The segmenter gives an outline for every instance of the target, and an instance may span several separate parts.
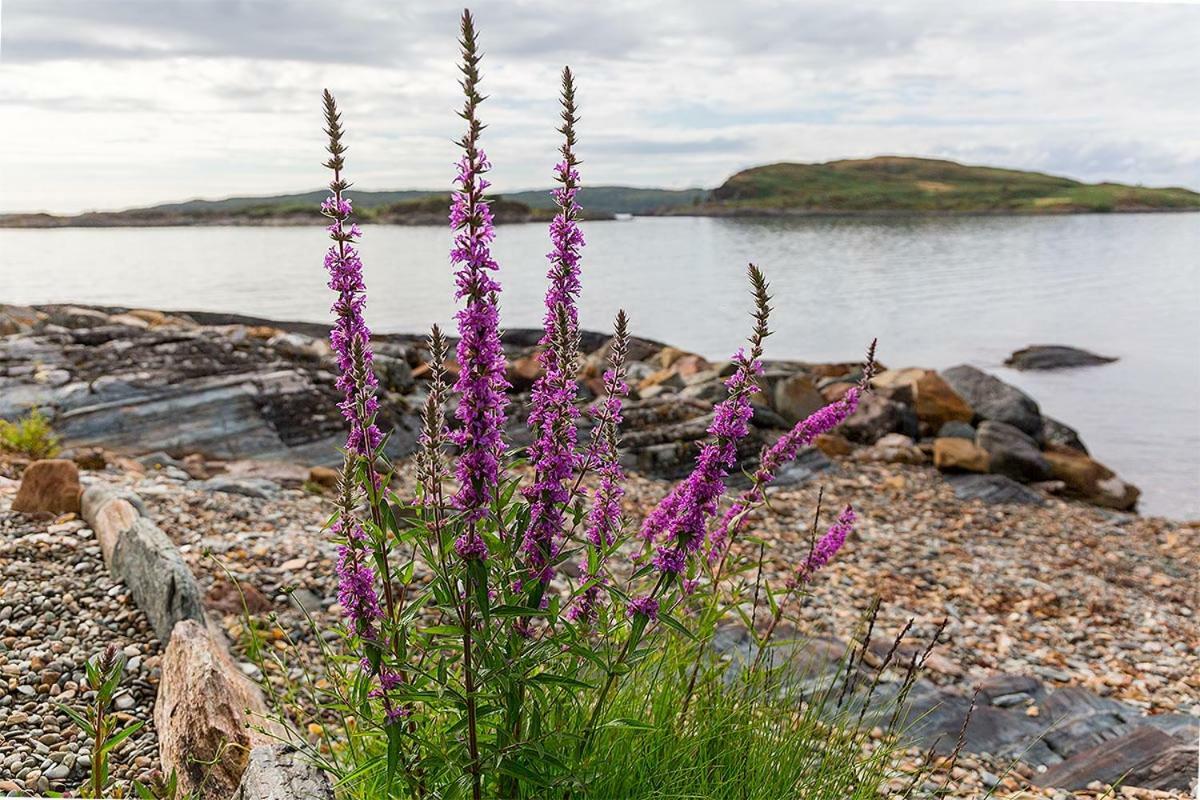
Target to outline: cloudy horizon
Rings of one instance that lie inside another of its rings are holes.
[[[554,157],[558,70],[569,62],[578,75],[585,183],[672,187],[715,186],[740,168],[781,161],[822,161],[887,154],[916,155],[1053,173],[1079,179],[1200,188],[1200,117],[1194,95],[1200,80],[1200,4],[1034,0],[986,3],[974,8],[943,2],[861,4],[660,2],[649,11],[635,1],[566,8],[547,2],[490,2],[474,2],[484,52],[485,138],[499,192],[548,186]],[[348,128],[349,172],[360,189],[448,189],[459,126],[455,63],[458,8],[446,3],[315,2],[308,0],[0,0],[0,117],[7,139],[0,153],[5,188],[0,212],[72,212],[133,207],[180,200],[313,190],[322,184],[319,95],[326,85],[338,95]]]

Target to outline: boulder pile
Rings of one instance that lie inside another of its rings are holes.
[[[253,459],[321,467],[335,464],[344,433],[336,408],[335,366],[322,324],[276,322],[232,315],[70,306],[0,307],[0,419],[15,419],[33,407],[41,408],[78,459],[99,448],[139,456],[153,454],[188,472],[202,471],[205,461]],[[779,480],[797,482],[830,466],[829,458],[934,466],[948,474],[974,474],[988,477],[954,484],[962,496],[1039,498],[1012,482],[1119,510],[1133,509],[1140,492],[1090,456],[1074,429],[1042,414],[1037,403],[1022,391],[971,365],[939,371],[916,368],[886,370],[875,377],[855,416]],[[652,341],[635,339],[629,348],[628,379],[631,389],[622,431],[625,466],[652,476],[674,478],[688,472],[734,366]],[[739,447],[743,467],[752,466],[762,447],[824,404],[842,397],[862,377],[862,364],[769,361],[760,379],[751,434]],[[420,336],[377,336],[375,366],[382,393],[380,424],[389,433],[388,454],[400,459],[414,450],[430,372],[428,352]],[[538,331],[518,330],[505,332],[510,381],[517,392],[528,392],[539,375]],[[581,384],[585,402],[601,393],[609,341],[602,333],[581,336]],[[529,442],[523,403],[511,406],[510,439],[516,447]],[[253,475],[241,475],[237,484],[253,492]],[[291,482],[303,483],[303,470]],[[323,471],[315,482],[330,480]]]

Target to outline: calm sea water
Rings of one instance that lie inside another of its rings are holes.
[[[1144,511],[1200,519],[1200,214],[1149,214],[1018,218],[722,220],[695,217],[588,223],[582,322],[587,328],[606,329],[620,306],[629,311],[635,332],[714,357],[727,357],[750,328],[744,266],[751,259],[769,272],[776,304],[769,357],[823,360],[858,358],[871,338],[878,337],[880,358],[887,366],[976,364],[1026,389],[1048,413],[1078,428],[1094,455],[1143,489]],[[239,312],[281,319],[325,321],[330,299],[322,271],[323,232],[305,228],[170,228],[130,229],[0,230],[0,302],[68,302]],[[369,321],[378,331],[424,331],[434,322],[450,323],[453,311],[447,255],[449,234],[440,228],[367,227],[362,248],[370,294]],[[538,326],[548,239],[541,224],[502,227],[494,249],[502,266],[504,319],[508,326]],[[1065,343],[1121,358],[1114,365],[1055,373],[1016,373],[1000,366],[1007,353],[1031,343]]]

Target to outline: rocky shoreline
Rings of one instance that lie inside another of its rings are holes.
[[[799,612],[799,629],[836,656],[876,597],[881,599],[879,650],[911,619],[916,637],[929,636],[946,619],[945,636],[913,701],[928,719],[918,741],[956,734],[973,688],[981,685],[986,709],[968,732],[968,754],[949,778],[952,796],[1103,797],[1113,764],[1126,764],[1144,790],[1122,789],[1126,796],[1183,798],[1200,714],[1200,599],[1189,577],[1200,573],[1196,525],[1129,514],[1138,493],[1092,459],[1071,428],[1041,414],[1034,399],[972,367],[884,370],[854,418],[785,471],[771,490],[772,512],[754,522],[765,548],[764,579],[781,580],[808,548],[806,531],[819,488],[828,501],[853,503],[863,523]],[[207,613],[236,642],[243,641],[240,599],[223,570],[237,578],[256,616],[270,621],[285,669],[262,677],[239,649],[242,670],[279,686],[316,661],[319,647],[305,616],[336,621],[335,548],[323,531],[342,432],[324,326],[227,315],[69,306],[0,307],[0,417],[14,419],[33,405],[45,410],[88,486],[137,493],[139,513],[156,523],[195,578]],[[0,787],[8,791],[63,790],[79,783],[79,742],[52,704],[77,689],[81,662],[115,636],[139,658],[127,712],[146,719],[162,674],[162,634],[131,601],[137,578],[91,580],[109,559],[97,534],[70,509],[30,516],[16,493],[28,462],[0,457],[0,735],[18,745],[0,758]],[[624,512],[638,520],[689,466],[729,367],[655,342],[634,340],[630,375],[636,394],[628,408],[623,457],[632,474]],[[771,362],[764,374],[743,465],[751,467],[761,445],[857,381],[862,365]],[[402,486],[411,482],[417,411],[423,399],[427,354],[418,336],[383,336],[378,341],[377,369],[384,394],[383,413]],[[509,331],[505,338],[514,388],[527,391],[537,374],[536,331]],[[82,625],[75,640],[56,639],[54,598],[69,595],[117,624]],[[137,736],[119,777],[145,777],[161,743],[152,724]],[[584,393],[598,392],[606,336],[587,333],[582,340]],[[913,768],[922,755],[914,748],[896,768]],[[516,417],[510,435],[521,445],[525,420]],[[1145,748],[1170,750],[1169,757],[1146,757]]]
[[[0,419],[16,419],[33,407],[43,410],[69,449],[102,448],[137,456],[160,451],[174,458],[275,459],[313,466],[335,463],[343,427],[336,410],[335,368],[323,325],[270,321],[244,316],[76,306],[0,307]],[[1053,494],[1119,510],[1133,510],[1140,492],[1091,456],[1073,428],[1044,415],[1030,396],[969,365],[938,371],[915,368],[885,370],[873,380],[874,391],[837,435],[825,437],[781,481],[794,481],[828,468],[832,456],[860,461],[934,465],[952,482],[961,498],[994,497],[1034,504]],[[623,457],[627,467],[655,477],[676,477],[688,469],[698,440],[703,438],[730,366],[651,341],[634,340],[629,371],[633,394],[625,415]],[[752,433],[740,453],[749,465],[764,445],[823,404],[839,398],[861,376],[861,365],[768,361],[756,402]],[[380,336],[376,343],[376,370],[384,396],[381,424],[390,432],[389,455],[403,459],[416,445],[418,412],[425,397],[428,353],[417,336]],[[538,374],[535,345],[540,332],[515,330],[505,333],[510,380],[517,392],[528,391]],[[582,338],[584,395],[600,393],[606,336],[590,332]],[[526,425],[518,410],[510,421],[511,442],[524,445]]]

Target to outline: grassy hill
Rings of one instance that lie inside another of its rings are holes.
[[[714,190],[696,189],[675,190],[614,186],[582,188],[579,199],[587,219],[611,219],[615,214],[660,215],[917,214],[963,213],[1032,214],[1098,212],[1200,210],[1200,193],[1181,188],[1145,188],[1112,183],[1088,184],[1062,177],[1033,172],[967,165],[945,160],[880,155],[871,159],[833,161],[819,164],[781,163],[747,169],[734,175]],[[192,225],[296,225],[320,223],[319,204],[328,195],[324,189],[296,194],[189,201],[118,212],[94,212],[73,216],[38,214],[0,215],[0,227],[89,227]],[[447,191],[361,191],[353,188],[349,192],[361,221],[391,224],[445,224],[449,202]],[[548,189],[513,192],[495,200],[497,222],[528,222],[549,220],[554,206]]]
[[[737,173],[712,192],[710,201],[687,213],[845,213],[868,212],[977,213],[1046,213],[1200,209],[1200,194],[1181,188],[1152,189],[1111,183],[1091,184],[1041,173],[966,165],[944,160],[888,156],[859,160],[846,160],[817,164],[781,163],[753,168]]]

